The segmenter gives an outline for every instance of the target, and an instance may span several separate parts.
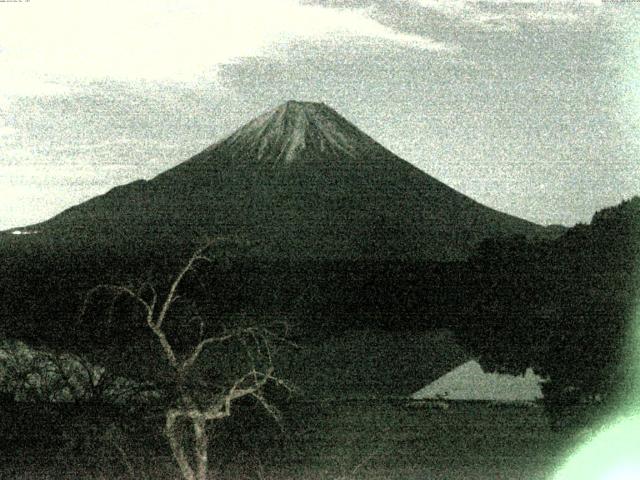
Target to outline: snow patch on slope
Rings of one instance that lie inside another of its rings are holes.
[[[306,152],[332,153],[336,155],[354,156],[357,149],[363,146],[371,147],[378,144],[353,127],[335,111],[321,103],[289,101],[273,110],[263,114],[220,143],[241,151],[252,159],[258,161],[274,159],[281,164],[289,165],[305,159]]]

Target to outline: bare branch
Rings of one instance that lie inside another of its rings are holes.
[[[157,295],[154,288],[151,303],[149,303],[131,289],[127,287],[107,284],[102,284],[95,287],[88,292],[83,307],[81,315],[86,311],[86,306],[90,298],[99,291],[102,290],[109,292],[113,295],[112,306],[120,295],[125,295],[131,298],[144,308],[146,315],[146,322],[159,341],[163,349],[164,354],[172,367],[177,369],[178,365],[177,358],[173,349],[161,329],[157,327],[153,320],[155,306],[157,299]]]
[[[300,348],[300,346],[287,338],[291,330],[291,324],[284,320],[277,320],[279,321],[274,321],[267,327],[261,328],[260,331],[263,337],[271,342],[272,347],[278,344],[284,344],[296,348]],[[277,330],[282,330],[281,332]]]
[[[176,370],[178,370],[179,366],[177,358],[164,332],[153,322],[152,317],[149,317],[147,320],[148,325],[152,331],[158,339],[162,347],[163,351],[171,366]]]
[[[237,335],[233,333],[218,337],[210,337],[203,340],[199,342],[192,352],[182,364],[182,369],[184,373],[195,363],[205,347],[210,344],[217,343],[221,343],[230,339]]]
[[[149,305],[152,311],[155,311],[155,308],[157,300],[157,292],[154,286],[149,282],[144,282],[140,287],[138,290],[138,295],[142,298],[143,298],[143,294],[145,290],[146,289],[150,290],[152,294],[152,297],[150,303],[149,301]]]
[[[176,300],[178,298],[176,294],[177,290],[187,273],[193,269],[196,262],[201,261],[211,263],[212,259],[203,254],[207,250],[216,242],[221,240],[215,238],[209,240],[191,256],[186,265],[183,267],[175,278],[170,287],[169,291],[156,321],[156,326],[160,329],[171,306]]]
[[[101,284],[94,287],[86,294],[81,313],[81,319],[86,311],[87,306],[91,298],[100,291],[106,291],[112,294],[112,302],[114,302],[122,295],[127,295],[142,306],[147,314],[148,315],[152,315],[153,311],[153,307],[131,289],[127,287],[108,284]]]
[[[268,343],[273,340],[281,340],[279,336],[266,329],[261,329],[254,327],[245,327],[247,328],[223,329],[226,333],[218,337],[209,337],[200,341],[182,364],[182,369],[184,373],[195,363],[206,346],[211,344],[224,342],[237,337],[245,346],[247,350],[247,354],[253,362],[253,357],[242,337],[249,336],[253,340],[259,356],[262,354],[262,349],[267,350],[267,356],[269,360],[269,364],[271,364],[271,348]],[[201,324],[201,333],[203,328]]]
[[[271,417],[278,423],[281,421],[282,415],[279,409],[274,405],[268,402],[262,394],[257,392],[250,395],[255,398],[262,406]]]
[[[276,380],[273,376],[274,367],[269,367],[266,372],[260,372],[254,369],[244,375],[237,380],[225,395],[220,398],[218,402],[208,408],[204,413],[207,419],[218,419],[231,415],[231,407],[233,402],[238,399],[259,392],[271,379]],[[253,380],[252,383],[246,384],[249,379]]]

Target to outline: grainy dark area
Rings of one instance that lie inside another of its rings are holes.
[[[358,401],[294,402],[286,406],[285,418],[280,428],[264,418],[256,422],[250,413],[241,408],[238,414],[216,427],[211,448],[212,468],[222,478],[354,478],[405,478],[426,479],[465,478],[545,479],[560,460],[565,451],[579,436],[551,431],[542,407],[497,406],[481,402],[453,404],[449,410],[411,407],[405,400]],[[22,405],[18,407],[3,407],[3,417],[11,411],[10,421],[2,424],[2,440],[12,446],[14,454],[3,462],[0,474],[9,478],[147,478],[169,479],[178,477],[164,439],[156,434],[161,422],[161,412],[157,409],[141,410],[134,416],[114,409],[61,406]],[[126,449],[136,474],[129,472],[114,442]]]

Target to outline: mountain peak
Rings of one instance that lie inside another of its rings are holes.
[[[321,102],[302,101],[296,100],[289,100],[281,104],[279,108],[296,108],[311,109],[324,108],[328,108],[325,103]]]
[[[151,180],[123,186],[71,208],[46,222],[19,230],[38,231],[40,235],[27,235],[29,241],[60,235],[74,243],[98,239],[105,244],[134,248],[126,242],[143,240],[151,250],[165,244],[195,241],[202,236],[232,236],[258,242],[250,254],[263,258],[300,259],[353,259],[366,258],[450,261],[466,258],[480,241],[486,238],[516,234],[549,237],[543,228],[485,207],[433,178],[392,153],[325,104],[291,100],[263,113],[228,137]]]
[[[312,114],[311,115],[323,112],[327,114],[331,114],[338,115],[335,111],[322,102],[316,102],[292,100],[289,100],[275,108],[272,112],[274,113],[279,112],[288,115]]]
[[[221,143],[246,159],[271,164],[271,166],[296,164],[300,162],[307,162],[320,158],[351,157],[358,148],[365,144],[369,147],[377,144],[338,113],[324,103],[290,100],[264,113],[238,130]]]

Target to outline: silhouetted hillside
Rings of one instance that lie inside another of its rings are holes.
[[[635,197],[616,206],[597,211],[589,225],[578,224],[556,240],[533,243],[522,238],[505,241],[486,241],[481,245],[479,254],[468,265],[478,287],[471,299],[473,306],[465,321],[460,324],[460,335],[473,350],[482,354],[486,364],[500,370],[519,372],[533,365],[539,373],[552,379],[544,388],[549,401],[570,402],[597,396],[613,399],[628,394],[632,359],[630,353],[635,346],[632,330],[634,311],[640,286],[638,271],[640,264],[640,198]]]

